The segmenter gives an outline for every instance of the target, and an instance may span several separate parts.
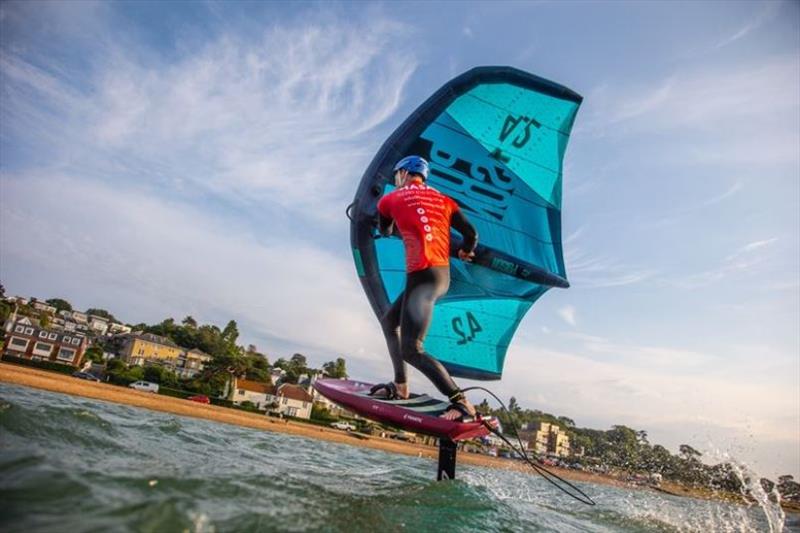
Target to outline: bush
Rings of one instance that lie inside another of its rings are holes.
[[[158,393],[164,395],[184,399],[195,395],[195,393],[171,388],[162,386],[160,386]]]
[[[142,380],[144,376],[144,369],[138,366],[128,367],[123,364],[116,363],[113,365],[107,365],[107,375],[111,383],[126,386],[136,381]]]
[[[323,405],[316,403],[312,404],[311,417],[312,420],[317,420],[323,422],[332,422],[339,419],[337,417],[332,415],[327,408]]]
[[[3,355],[1,359],[5,362],[47,370],[54,371],[65,374],[71,374],[77,370],[77,368],[70,365],[67,365],[50,361],[36,361],[7,355]]]

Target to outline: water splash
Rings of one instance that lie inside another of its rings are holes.
[[[742,487],[741,491],[744,498],[749,501],[755,500],[755,504],[761,509],[768,523],[770,533],[781,533],[784,529],[786,519],[786,515],[781,506],[781,498],[776,485],[772,487],[771,491],[767,492],[762,485],[760,481],[761,477],[745,464],[732,460],[728,463],[741,483]]]

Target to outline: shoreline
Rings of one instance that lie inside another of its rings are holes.
[[[168,396],[143,392],[115,385],[82,380],[63,374],[0,362],[0,381],[32,388],[148,409],[167,413],[273,432],[315,439],[429,459],[432,463],[431,474],[435,475],[435,462],[438,457],[438,447],[411,443],[376,436],[345,432],[331,428],[287,420],[274,419],[265,415],[236,410],[220,406],[208,405]],[[592,483],[634,490],[654,490],[675,496],[732,501],[717,494],[708,494],[665,481],[660,488],[634,485],[608,476],[580,471],[547,467],[567,480]],[[463,452],[458,457],[459,463],[490,468],[512,470],[537,475],[529,466],[519,461]],[[797,509],[784,507],[784,510],[797,512]],[[747,504],[742,498],[738,503]]]

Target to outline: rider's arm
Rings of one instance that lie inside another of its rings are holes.
[[[390,214],[389,198],[385,196],[377,203],[378,217],[378,228],[381,235],[385,237],[391,236],[394,231],[394,221]]]
[[[451,216],[451,226],[455,229],[462,235],[464,240],[461,248],[464,252],[469,253],[473,252],[477,244],[478,236],[477,232],[472,224],[466,218],[461,209],[455,209]]]
[[[382,236],[387,237],[392,235],[394,231],[394,221],[391,217],[386,217],[380,213],[378,215],[378,227],[379,231]]]

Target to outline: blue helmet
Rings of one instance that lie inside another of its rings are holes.
[[[407,170],[408,172],[422,175],[424,179],[427,179],[429,170],[429,164],[424,158],[414,155],[405,157],[397,162],[393,169],[393,172],[403,169]]]

